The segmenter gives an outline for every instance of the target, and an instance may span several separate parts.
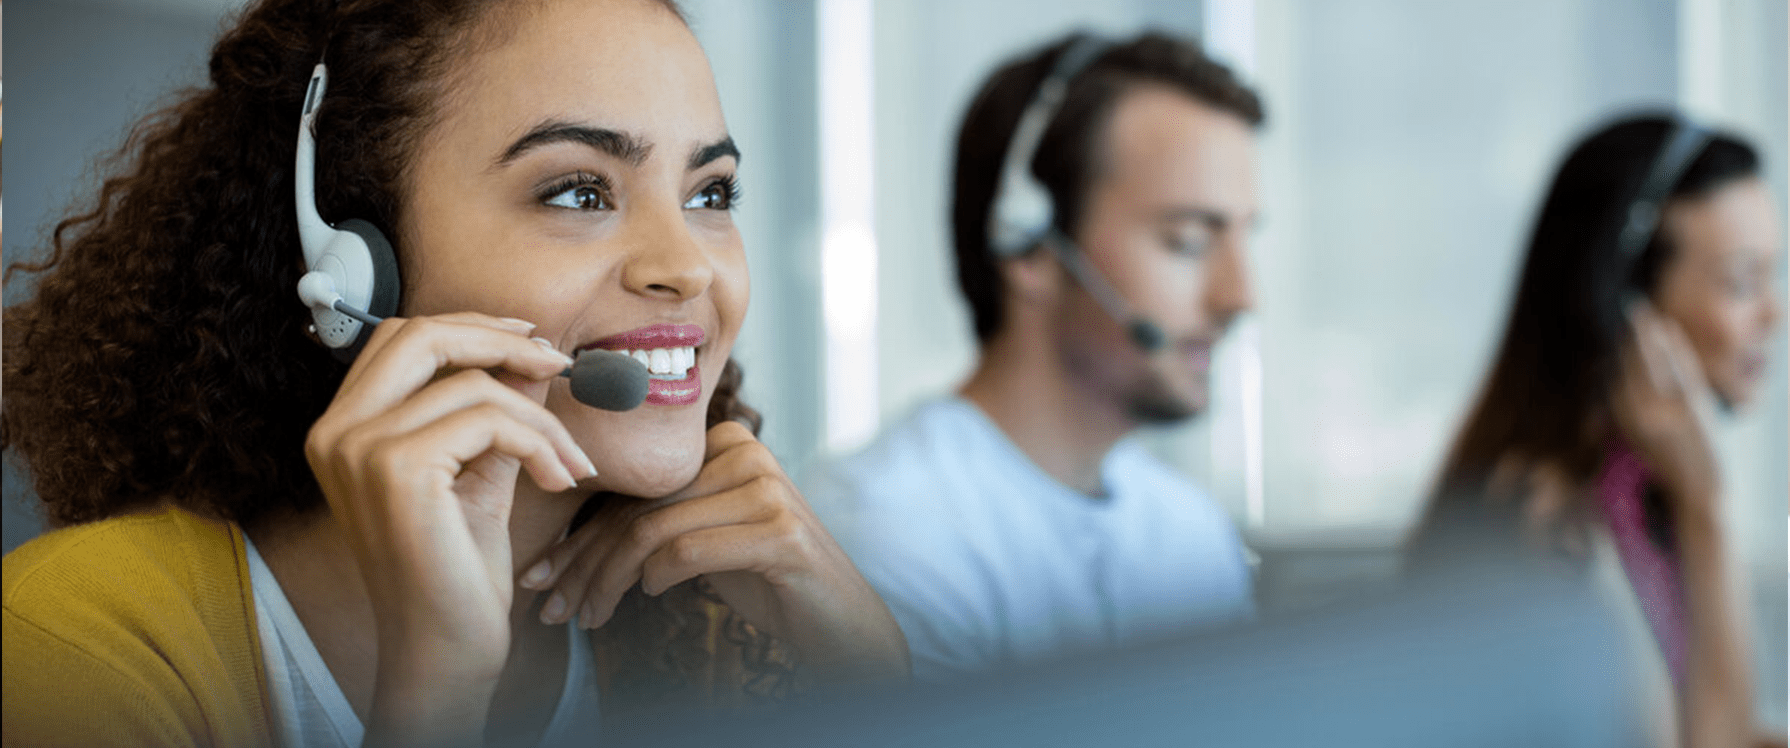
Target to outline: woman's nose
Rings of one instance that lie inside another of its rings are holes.
[[[663,217],[654,216],[633,238],[634,248],[623,271],[623,285],[631,292],[645,296],[675,301],[684,301],[698,297],[707,291],[715,276],[715,270],[711,256],[692,234],[680,211],[672,215]]]

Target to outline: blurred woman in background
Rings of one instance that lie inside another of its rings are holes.
[[[1609,124],[1578,143],[1556,174],[1530,241],[1509,320],[1487,382],[1452,447],[1413,549],[1415,562],[1423,565],[1468,543],[1519,546],[1588,570],[1650,640],[1642,663],[1661,740],[1703,748],[1747,745],[1754,740],[1749,652],[1742,622],[1745,610],[1731,580],[1736,555],[1720,521],[1724,484],[1711,440],[1710,411],[1744,408],[1760,388],[1770,336],[1781,312],[1772,281],[1780,241],[1778,219],[1754,149],[1733,136],[1711,133],[1673,116],[1640,116]]]

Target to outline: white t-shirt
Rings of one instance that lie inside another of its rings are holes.
[[[273,727],[283,748],[358,748],[363,741],[365,730],[255,545],[245,536],[260,641],[274,707]],[[593,741],[597,733],[597,681],[594,653],[588,638],[574,623],[568,623],[569,657],[561,696],[539,745],[568,745],[576,735]]]
[[[1121,441],[1101,462],[1102,497],[1088,496],[1062,485],[1036,466],[973,403],[954,397],[925,404],[864,451],[818,472],[807,482],[805,496],[871,584],[882,594],[909,640],[917,679],[933,681],[1077,652],[1104,649],[1252,616],[1251,576],[1242,545],[1228,516],[1200,490],[1129,440]]]

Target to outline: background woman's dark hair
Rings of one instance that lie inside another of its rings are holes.
[[[1111,47],[1072,80],[1059,111],[1043,135],[1029,169],[1052,194],[1057,227],[1072,237],[1076,233],[1087,188],[1100,169],[1100,144],[1105,125],[1120,98],[1142,84],[1161,84],[1259,127],[1265,119],[1260,99],[1224,66],[1206,57],[1196,44],[1159,32],[1149,32]],[[1003,286],[987,233],[987,224],[1007,147],[1021,115],[1059,56],[1084,34],[1077,33],[1003,66],[989,77],[971,103],[958,134],[953,176],[952,224],[959,285],[970,307],[978,340],[988,342],[1002,326]]]
[[[519,13],[487,13],[495,0],[263,0],[244,10],[216,44],[209,61],[209,85],[180,93],[172,103],[139,124],[105,166],[110,173],[95,199],[55,226],[46,258],[6,269],[38,274],[35,297],[4,311],[4,402],[0,404],[0,446],[26,459],[47,518],[54,526],[93,521],[163,501],[244,525],[321,506],[323,498],[303,454],[306,432],[332,399],[347,369],[306,333],[310,316],[293,289],[303,269],[292,201],[297,116],[312,67],[321,59],[331,64],[331,88],[316,117],[318,207],[325,220],[366,219],[391,235],[403,206],[405,169],[447,88],[456,56],[501,38]],[[707,633],[672,624],[702,614],[690,596],[669,595],[630,607],[614,627],[633,633],[628,647],[655,641],[690,642]],[[710,403],[709,424],[731,419],[757,427],[758,415],[738,400],[741,372],[730,360]],[[746,629],[748,670],[783,673],[765,638]],[[419,269],[397,246],[404,276]],[[683,20],[674,2],[658,1]]]
[[[1524,518],[1513,500],[1503,511],[1492,507],[1492,473],[1501,461],[1550,465],[1569,485],[1582,486],[1593,478],[1607,448],[1596,429],[1607,423],[1607,395],[1618,376],[1618,353],[1627,326],[1621,322],[1621,289],[1635,289],[1652,296],[1674,249],[1664,232],[1656,232],[1631,269],[1617,258],[1617,235],[1633,198],[1674,126],[1671,115],[1632,116],[1605,126],[1581,140],[1558,169],[1534,228],[1503,337],[1484,387],[1447,457],[1431,504],[1416,539],[1420,555],[1448,550],[1440,546],[1469,532],[1522,533],[1521,523],[1542,520],[1544,536],[1582,531],[1589,507],[1568,504],[1555,518]],[[1704,148],[1669,192],[1672,200],[1702,197],[1734,181],[1759,175],[1758,156],[1750,146],[1730,135],[1717,134]]]

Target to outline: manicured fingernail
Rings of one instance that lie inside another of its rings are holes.
[[[580,478],[583,479],[595,478],[599,474],[597,469],[587,454],[580,449],[577,454],[582,459],[584,471]]]
[[[524,327],[531,331],[537,326],[533,323],[522,319],[503,317],[498,320],[510,326]]]
[[[555,624],[560,622],[567,606],[566,601],[561,593],[554,592],[543,607],[541,614],[541,620],[547,624]]]
[[[574,359],[570,356],[558,350],[556,346],[551,342],[541,337],[533,337],[531,340],[548,352],[556,354],[564,361],[567,366],[571,366],[575,363]]]
[[[536,588],[547,580],[551,572],[551,564],[549,559],[543,559],[528,570],[522,578],[520,582],[523,587]]]

